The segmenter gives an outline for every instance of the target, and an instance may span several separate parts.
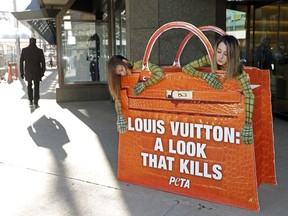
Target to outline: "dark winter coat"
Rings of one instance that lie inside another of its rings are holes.
[[[43,50],[39,48],[35,44],[31,43],[28,47],[22,49],[21,55],[20,58],[20,73],[25,76],[26,81],[32,81],[30,80],[40,81],[42,77],[44,74],[46,68],[44,55]]]

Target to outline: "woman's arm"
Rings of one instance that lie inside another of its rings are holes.
[[[245,112],[246,114],[245,119],[245,123],[243,128],[241,132],[241,137],[245,144],[251,144],[253,141],[252,119],[253,116],[254,104],[255,97],[250,86],[250,84],[248,78],[248,77],[245,71],[243,71],[243,72],[239,77],[238,75],[237,80],[244,95],[245,99]]]
[[[186,74],[192,76],[203,78],[211,87],[216,88],[222,88],[222,84],[217,80],[218,76],[214,73],[201,72],[196,70],[195,67],[200,67],[204,65],[206,65],[211,62],[210,61],[207,55],[197,60],[193,61],[189,63],[182,68],[182,71]],[[209,62],[207,61],[209,60]]]
[[[200,58],[191,62],[190,63],[191,66],[195,68],[201,67],[209,65],[211,65],[211,63],[208,55],[204,55],[206,56],[203,56]]]
[[[149,62],[148,64],[149,68],[152,73],[152,75],[147,81],[143,82],[138,82],[135,87],[133,91],[133,94],[138,95],[147,87],[153,85],[154,85],[163,79],[164,75],[163,71],[161,67],[155,64]],[[141,69],[142,65],[142,61],[138,61],[134,63],[134,68],[137,69]]]

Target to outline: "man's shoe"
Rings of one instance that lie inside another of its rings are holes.
[[[39,108],[38,102],[35,102],[34,104],[35,108]]]
[[[31,99],[29,102],[29,106],[33,106],[33,101]]]

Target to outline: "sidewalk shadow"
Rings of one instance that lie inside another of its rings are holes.
[[[55,190],[55,192],[61,199],[66,200],[66,203],[73,215],[80,215],[80,210],[78,209],[77,200],[73,193],[72,188],[71,190],[70,185],[65,177],[67,176],[67,169],[65,166],[64,161],[67,156],[67,154],[63,147],[66,144],[70,142],[70,140],[65,129],[60,122],[52,118],[47,118],[44,114],[43,116],[27,128],[29,134],[34,141],[37,146],[49,149],[52,153],[51,155],[54,157],[55,169],[58,172],[54,174],[58,176],[56,185],[55,183],[55,188],[51,188],[50,190]]]
[[[118,133],[116,129],[116,116],[114,106],[110,101],[86,101],[88,102],[75,103],[71,102],[59,103],[57,104],[63,108],[68,110],[92,130],[98,137],[102,147],[104,151],[111,168],[116,177],[117,176],[118,168]],[[81,110],[85,111],[85,115],[82,111]]]
[[[64,145],[70,141],[67,134],[65,129],[60,122],[59,122],[55,119],[45,117],[47,116],[43,116],[32,125],[27,128],[29,134],[34,141],[37,146],[47,148],[51,150],[55,156],[56,161],[57,160],[63,160],[66,158],[67,154],[63,148]]]

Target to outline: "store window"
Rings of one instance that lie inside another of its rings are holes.
[[[125,56],[127,55],[126,50],[126,12],[124,6],[119,8],[115,11],[115,32],[116,44],[115,53],[119,55]]]
[[[288,95],[288,47],[287,49],[288,41],[288,26],[287,22],[288,18],[287,11],[288,13],[288,4],[283,4],[275,3],[255,8],[255,28],[254,32],[255,38],[255,52],[254,65],[260,68],[267,69],[271,70],[271,87],[273,99],[273,106],[275,111],[279,112],[283,112],[288,114],[288,101],[287,103]]]
[[[105,58],[108,54],[108,49],[107,44],[104,45],[103,41],[107,41],[108,36],[107,25],[105,22],[97,23],[94,15],[93,14],[72,10],[68,10],[65,16],[63,16],[62,27],[62,46],[63,50],[62,55],[62,60],[64,76],[64,84],[73,84],[91,82],[97,82],[106,81],[105,70]]]
[[[227,5],[226,22],[227,32],[234,35],[239,39],[241,47],[241,58],[245,59],[245,64],[249,66],[254,66],[258,68],[270,70],[270,80],[272,100],[272,105],[273,113],[284,115],[288,120],[288,38],[288,26],[287,22],[288,18],[288,4],[283,1],[267,1],[257,2],[255,1],[251,4],[234,1],[229,1]]]
[[[245,9],[244,11],[242,7],[242,10],[237,10],[227,9],[226,12],[226,30],[227,34],[232,35],[234,35],[239,41],[240,42],[241,54],[240,56],[243,63],[246,64],[247,64],[248,56],[247,57],[246,42],[247,41],[246,34],[246,22],[247,14]]]

